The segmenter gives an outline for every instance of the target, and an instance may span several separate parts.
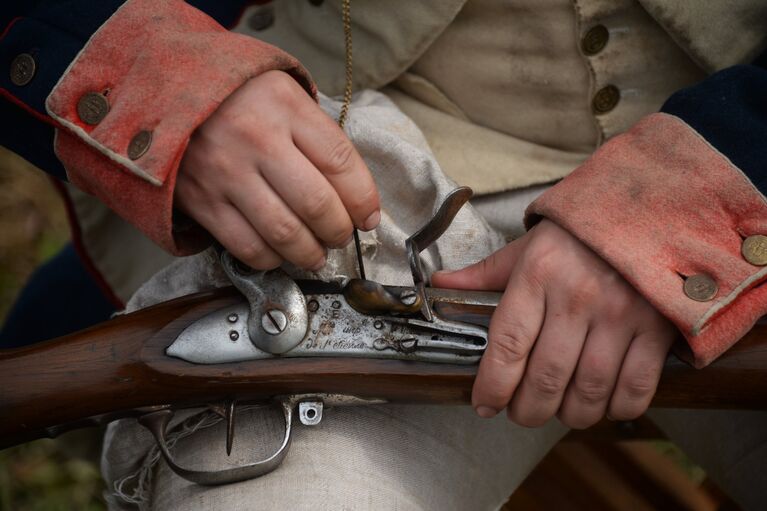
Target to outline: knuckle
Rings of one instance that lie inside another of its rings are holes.
[[[626,380],[623,384],[623,391],[628,399],[632,401],[640,401],[645,399],[655,390],[656,382],[655,371],[648,368],[637,372],[626,378]]]
[[[255,241],[248,243],[244,243],[232,250],[236,257],[255,269],[268,269],[263,266],[269,266],[274,264],[279,265],[279,260],[272,251],[259,242]]]
[[[586,376],[580,378],[576,378],[574,390],[580,401],[589,404],[596,404],[606,401],[610,394],[612,389],[608,376],[597,372],[593,372]]]
[[[490,256],[488,256],[477,263],[475,274],[480,280],[490,280],[488,277],[499,274],[501,270],[498,268],[499,262],[499,258]],[[484,282],[477,282],[478,286],[484,284]]]
[[[286,144],[289,136],[285,124],[280,120],[274,120],[263,118],[256,123],[241,122],[238,128],[238,136],[254,149],[254,161],[257,162],[257,166],[266,162],[279,162],[284,161],[286,155],[292,148]],[[241,171],[242,165],[232,165],[237,171]]]
[[[269,71],[262,75],[264,83],[268,88],[273,97],[278,100],[284,102],[291,102],[296,96],[296,84],[294,79],[286,73],[281,71]]]
[[[222,112],[216,119],[216,123],[207,133],[209,139],[207,145],[208,153],[218,153],[222,159],[233,160],[239,158],[239,153],[231,151],[232,144],[242,145],[251,144],[257,148],[260,156],[266,149],[270,148],[271,142],[277,139],[275,135],[280,125],[269,115],[256,116],[249,112],[232,108]],[[235,169],[241,165],[234,165]]]
[[[315,269],[319,266],[323,264],[324,260],[324,256],[320,256],[315,258],[309,263],[304,266],[307,268]]]
[[[493,343],[496,355],[502,362],[516,362],[522,360],[527,356],[529,344],[525,338],[517,334],[506,331],[496,332],[493,338]]]
[[[305,206],[305,212],[308,217],[314,219],[322,217],[332,210],[333,202],[334,197],[327,191],[318,191],[310,196]]]
[[[188,173],[198,177],[209,178],[229,169],[231,162],[231,157],[229,153],[220,149],[216,140],[218,136],[214,129],[210,129],[204,130],[198,129],[193,136],[184,154],[182,161],[182,165],[183,173]]]
[[[333,247],[342,247],[351,237],[353,233],[351,227],[344,226],[344,227],[337,229],[335,233],[331,234],[326,241]]]
[[[259,243],[254,242],[252,243],[247,243],[242,245],[236,249],[237,256],[245,262],[251,264],[261,259],[264,254],[265,256],[265,250]]]
[[[524,254],[524,263],[527,275],[540,276],[547,275],[554,264],[550,255],[552,251],[546,250],[541,250],[540,243],[536,245],[532,243],[529,250]]]
[[[318,243],[312,243],[306,245],[298,256],[292,262],[297,265],[306,268],[314,268],[320,265],[325,260],[326,254],[324,249]]]
[[[561,264],[561,246],[556,239],[549,236],[536,236],[530,242],[528,250],[531,256],[530,262],[533,266],[537,265],[544,270],[552,267],[559,267]]]
[[[183,212],[191,216],[197,220],[200,215],[196,214],[196,210],[193,206],[196,204],[205,203],[206,197],[205,190],[191,174],[183,174],[179,173],[174,194],[175,205]],[[207,202],[211,202],[208,198]]]
[[[571,316],[578,316],[587,314],[599,304],[599,297],[601,293],[600,287],[593,278],[587,277],[584,279],[578,279],[567,286],[566,309],[567,313]]]
[[[634,400],[641,400],[647,397],[647,395],[651,393],[654,387],[653,383],[646,379],[640,378],[635,378],[627,381],[624,387],[625,392],[629,399]]]
[[[202,159],[206,168],[202,172],[213,174],[218,173],[219,174],[223,172],[228,173],[233,166],[231,163],[231,157],[228,153],[217,148],[211,148],[211,150],[205,152],[201,159]]]
[[[353,162],[355,151],[354,147],[350,141],[343,136],[339,141],[334,144],[330,149],[327,156],[328,170],[329,173],[342,173],[348,170]]]
[[[269,270],[274,269],[278,267],[282,264],[282,259],[272,253],[260,259],[255,263],[250,265],[256,270]]]
[[[247,139],[247,143],[257,150],[256,161],[260,164],[269,161],[279,161],[284,154],[285,150],[281,140],[277,135],[277,130],[275,129],[262,132],[254,126],[243,126],[241,130],[243,134]]]
[[[596,299],[600,296],[602,289],[597,279],[591,276],[587,276],[577,280],[577,284],[573,285],[570,291],[571,301],[575,306],[584,306],[593,304]]]
[[[537,394],[546,397],[556,397],[563,393],[568,383],[563,368],[557,366],[552,364],[541,368],[533,368],[528,376],[529,384]]]
[[[628,316],[634,312],[636,308],[633,301],[628,293],[619,293],[610,293],[610,299],[605,302],[602,313],[605,320],[612,322],[620,322],[626,320]]]
[[[495,262],[493,257],[485,257],[477,264],[480,275],[485,275],[494,273]]]
[[[285,245],[296,241],[300,235],[302,226],[297,220],[290,218],[283,218],[274,223],[271,227],[269,231],[270,238],[278,245]]]

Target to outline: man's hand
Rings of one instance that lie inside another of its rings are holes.
[[[457,272],[437,272],[432,279],[433,286],[464,289],[505,290],[489,328],[489,346],[481,361],[472,396],[473,407],[481,417],[491,417],[506,407],[510,419],[523,426],[540,426],[556,414],[566,426],[585,429],[606,415],[617,420],[634,419],[646,410],[655,392],[668,351],[677,334],[676,329],[603,260],[568,232],[545,218],[527,234],[480,262]]]
[[[343,247],[351,240],[353,226],[366,230],[374,229],[380,220],[379,197],[373,180],[364,162],[342,130],[320,108],[293,78],[281,71],[270,71],[250,80],[231,95],[194,133],[182,161],[175,188],[175,205],[205,228],[236,257],[256,269],[270,269],[287,260],[300,267],[317,270],[326,263],[326,247]]]

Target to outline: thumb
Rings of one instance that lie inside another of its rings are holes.
[[[504,291],[521,249],[522,238],[509,244],[482,260],[458,271],[438,271],[431,275],[431,282],[433,287],[458,289]]]

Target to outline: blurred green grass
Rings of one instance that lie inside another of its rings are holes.
[[[66,434],[55,440],[40,440],[0,451],[0,511],[100,511],[106,509],[101,495],[104,486],[98,470],[98,453],[101,434],[97,429]],[[47,176],[5,149],[0,148],[0,324],[4,319],[17,294],[35,268],[53,256],[69,239],[68,223],[62,202]]]
[[[46,175],[10,152],[0,147],[0,321],[4,318],[17,293],[28,277],[37,266],[55,254],[69,238],[69,233],[65,210],[61,200]]]
[[[0,452],[0,509],[11,511],[100,511],[106,509],[101,496],[103,485],[97,465],[92,458],[72,453],[63,445],[67,441],[66,436],[55,440],[39,440]]]

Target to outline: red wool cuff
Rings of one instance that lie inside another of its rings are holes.
[[[767,310],[767,286],[759,286],[767,277],[767,267],[750,264],[741,253],[744,240],[752,235],[767,235],[767,201],[742,172],[679,118],[661,113],[648,116],[628,132],[612,140],[596,152],[594,156],[561,182],[545,193],[528,208],[526,222],[529,227],[544,215],[572,233],[612,265],[663,314],[675,323],[689,343],[694,364],[698,367],[707,365],[741,338]],[[700,296],[684,290],[685,282],[694,275],[716,285],[710,296]]]
[[[190,254],[205,247],[210,239],[198,225],[181,228],[173,224],[173,195],[176,173],[190,137],[227,96],[249,79],[270,70],[283,70],[295,77],[311,95],[317,94],[308,74],[294,58],[275,47],[246,36],[229,32],[203,13],[181,0],[158,2],[150,0],[129,0],[98,30],[66,71],[45,102],[48,113],[63,126],[56,136],[55,151],[67,171],[70,180],[81,189],[98,197],[121,216],[135,225],[162,247],[176,255]]]

